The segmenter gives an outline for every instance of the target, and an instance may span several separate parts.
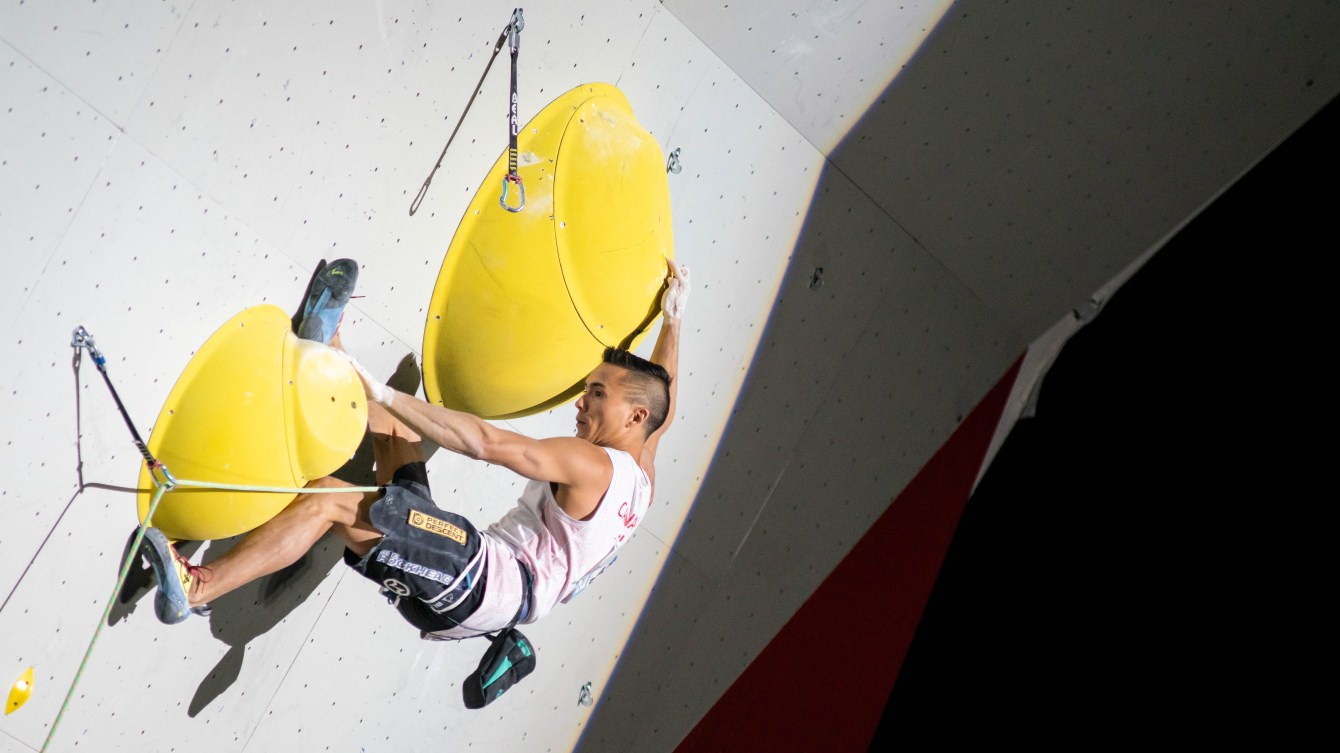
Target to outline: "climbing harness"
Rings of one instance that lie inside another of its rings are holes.
[[[187,487],[260,492],[283,493],[371,492],[378,491],[383,487],[291,488],[260,486],[245,486],[179,479],[174,478],[169,469],[155,458],[141,438],[112,383],[106,368],[106,359],[96,346],[93,336],[80,324],[73,332],[70,346],[75,349],[74,361],[76,372],[84,349],[89,352],[104,380],[132,436],[135,445],[147,464],[155,487],[151,503],[127,548],[116,584],[87,648],[41,750],[46,751],[53,738],[87,664],[102,629],[108,622],[112,608],[129,575],[132,564],[139,555],[139,551],[146,529],[144,521],[150,521],[163,496],[174,489]]]
[[[503,179],[502,192],[499,201],[502,208],[512,213],[520,212],[525,206],[525,192],[523,183],[517,171],[517,138],[519,130],[518,122],[517,65],[519,49],[520,33],[524,25],[521,8],[516,8],[509,24],[508,38],[510,51],[511,65],[509,121],[509,172]],[[519,204],[514,208],[507,203],[508,183],[516,183],[519,194]]]
[[[504,179],[502,201],[504,208],[517,213],[524,205],[524,191],[519,175],[514,178],[521,193],[520,205],[514,210],[506,205],[507,180],[516,175],[516,138],[519,131],[517,124],[517,57],[519,50],[519,38],[524,22],[521,8],[516,8],[497,40],[483,73],[435,164],[410,205],[409,215],[414,216],[427,192],[433,178],[480,90],[487,75],[503,46],[510,41],[511,61],[512,65],[509,113],[510,137],[509,165],[510,169],[509,177]]]

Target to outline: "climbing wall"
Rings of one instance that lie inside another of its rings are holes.
[[[678,170],[669,174],[676,255],[695,281],[684,328],[678,421],[662,446],[653,508],[612,569],[578,599],[525,630],[538,649],[537,672],[484,711],[464,710],[459,687],[484,645],[422,642],[325,539],[296,565],[216,601],[212,615],[167,628],[154,619],[151,590],[115,590],[124,547],[135,526],[134,493],[140,459],[102,372],[69,344],[78,325],[92,334],[126,414],[146,439],[173,383],[203,341],[236,312],[262,302],[293,310],[316,261],[350,256],[362,263],[357,295],[343,322],[343,345],[379,376],[419,362],[426,307],[455,226],[507,142],[508,52],[493,53],[512,6],[422,2],[2,0],[0,19],[0,415],[7,429],[0,454],[0,687],[33,666],[32,698],[0,721],[0,751],[561,751],[671,751],[694,730],[990,393],[1031,353],[1002,432],[1075,319],[1205,204],[1340,90],[1340,67],[1322,30],[1340,28],[1340,11],[1327,3],[1293,2],[1286,12],[1238,2],[1212,12],[1186,1],[1130,11],[1123,3],[1055,10],[980,2],[541,0],[526,5],[517,74],[520,122],[583,81],[615,84]],[[524,482],[511,472],[438,451],[428,461],[437,503],[485,525],[511,507]],[[565,406],[500,424],[533,436],[571,435],[573,408]],[[190,543],[191,557],[208,562],[237,541]],[[434,178],[414,215],[409,210],[430,172]]]

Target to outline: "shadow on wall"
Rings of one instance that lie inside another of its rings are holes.
[[[1161,23],[1168,8],[1118,8],[1016,18],[1013,6],[974,3],[974,12],[948,16],[830,155],[794,248],[780,290],[735,406],[674,549],[684,566],[665,569],[577,747],[591,751],[620,749],[623,721],[647,712],[649,685],[659,703],[715,706],[678,750],[805,749],[799,742],[815,734],[814,750],[866,750],[940,567],[966,496],[941,502],[949,521],[939,548],[927,547],[918,562],[906,552],[887,551],[888,564],[909,573],[902,592],[881,591],[853,615],[829,613],[829,625],[870,625],[859,659],[861,673],[883,672],[884,691],[860,697],[797,670],[794,683],[734,706],[711,697],[675,698],[689,683],[657,685],[646,677],[688,677],[671,663],[709,665],[692,678],[727,700],[736,671],[759,660],[760,632],[772,635],[766,604],[750,602],[743,583],[761,584],[791,601],[809,569],[865,531],[864,507],[882,482],[847,482],[841,475],[881,474],[890,493],[907,463],[926,456],[923,437],[948,434],[956,418],[910,402],[924,395],[966,411],[1030,341],[1151,246],[1235,174],[1255,143],[1267,144],[1278,121],[1267,118],[1214,119],[1237,143],[1206,160],[1181,128],[1208,112],[1205,96],[1191,97],[1167,59],[1190,68],[1204,63],[1184,40],[1184,26]],[[843,650],[842,634],[829,631],[792,645],[822,648],[776,658],[794,668],[809,668]],[[923,260],[978,300],[942,295],[915,266]],[[901,228],[935,249],[934,259],[899,232],[870,232],[861,219],[868,215]],[[693,643],[697,621],[728,626],[719,637],[723,650]],[[1233,89],[1235,70],[1221,64],[1212,80],[1196,82],[1211,93]],[[891,256],[894,276],[885,284],[864,274]],[[806,698],[806,715],[776,714],[798,698]],[[1166,122],[1144,117],[1156,103],[1170,112]],[[690,605],[727,609],[727,616],[698,615]],[[980,316],[987,309],[993,318],[965,343]],[[843,699],[838,709],[822,705],[830,695]],[[961,473],[973,477],[981,465],[967,463]],[[798,489],[817,492],[795,504]],[[861,418],[842,398],[869,411]],[[1221,133],[1196,134],[1210,145]],[[961,369],[942,385],[949,364]],[[1232,32],[1213,24],[1206,34]],[[1058,54],[1074,63],[1053,65]]]
[[[939,338],[961,323],[935,321],[935,290],[908,287],[924,252],[873,202],[869,194],[830,163],[823,168],[794,247],[771,252],[785,270],[746,376],[696,498],[673,547],[685,567],[664,570],[599,701],[601,706],[576,747],[580,750],[621,750],[619,721],[644,713],[646,678],[674,674],[672,662],[718,666],[695,678],[715,691],[749,653],[746,666],[759,659],[759,636],[787,628],[767,621],[778,608],[752,599],[805,603],[807,590],[849,550],[924,458],[928,436],[953,432],[952,413],[941,427],[917,418],[916,396],[930,392],[921,373],[926,363],[914,356],[944,345]],[[796,642],[822,651],[775,657],[789,681],[756,683],[738,704],[716,702],[678,750],[855,750],[866,745],[939,564],[933,553],[924,562],[886,548],[885,572],[912,573],[899,586],[911,595],[883,594],[879,602],[853,601],[829,613],[825,629]],[[862,670],[872,670],[883,690],[849,703],[850,683],[816,679],[813,667],[846,650],[834,625],[860,625],[873,619],[873,643],[860,648]],[[703,634],[684,625],[701,621],[723,626],[718,649],[692,643]],[[863,119],[847,140],[884,139],[877,119]],[[685,605],[700,603],[732,613],[720,620],[685,611]],[[698,321],[685,337],[711,338],[712,322]],[[769,713],[793,707],[801,697],[807,712],[797,715]],[[935,398],[971,407],[973,400],[953,394]],[[958,499],[944,501],[951,513],[967,499],[966,487]],[[942,385],[945,393],[968,392],[962,383]],[[879,589],[890,576],[882,573],[867,584]],[[705,366],[685,363],[686,374]]]
[[[239,676],[247,643],[267,632],[283,621],[306,600],[342,559],[343,545],[331,536],[326,536],[294,564],[228,594],[211,603],[210,632],[219,641],[229,646],[228,651],[202,681],[188,708],[188,714],[194,717],[229,688]],[[152,609],[155,587],[152,571],[138,563],[131,570],[121,591],[108,616],[108,626],[113,626],[129,618],[138,608],[142,599],[147,609]],[[205,566],[231,549],[242,537],[211,542],[206,553]],[[188,559],[199,551],[204,542],[183,542],[176,548]]]

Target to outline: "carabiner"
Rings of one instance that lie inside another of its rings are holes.
[[[171,491],[177,487],[178,482],[169,471],[167,466],[155,460],[150,464],[146,458],[151,482],[157,487],[162,487],[167,491]],[[160,483],[156,472],[161,473],[163,478]]]
[[[75,349],[76,354],[83,349],[87,350],[100,370],[104,368],[105,361],[104,357],[97,348],[93,337],[81,324],[73,330],[71,341],[71,346]]]
[[[682,168],[680,160],[680,148],[676,147],[669,156],[667,163],[667,172],[674,174],[678,174],[681,172]]]
[[[523,183],[519,175],[508,175],[503,177],[503,187],[499,202],[502,207],[506,210],[513,213],[518,213],[524,208],[525,202],[525,192]],[[519,204],[514,208],[507,204],[508,191],[510,182],[515,182],[519,190]]]
[[[524,28],[524,18],[522,8],[515,8],[507,29],[508,38],[509,42],[513,48],[517,47],[519,42],[518,38],[519,34]]]

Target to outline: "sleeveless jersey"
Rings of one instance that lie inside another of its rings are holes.
[[[590,520],[574,520],[557,505],[549,482],[532,480],[525,486],[516,507],[482,532],[487,560],[487,580],[485,596],[477,611],[459,627],[423,636],[427,638],[461,638],[504,627],[516,613],[523,591],[520,573],[512,560],[520,560],[533,574],[531,609],[522,624],[530,624],[548,614],[557,604],[569,602],[614,561],[619,547],[633,534],[650,504],[651,488],[650,479],[629,453],[604,447],[614,466],[610,484]]]

